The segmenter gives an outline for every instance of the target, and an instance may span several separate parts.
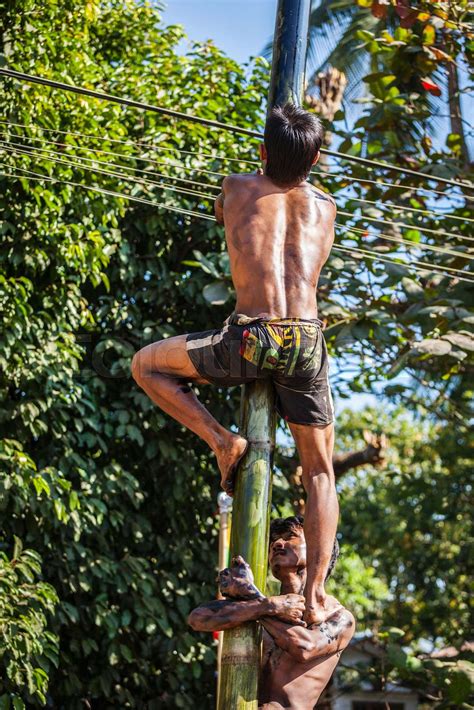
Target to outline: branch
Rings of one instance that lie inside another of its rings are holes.
[[[382,465],[385,459],[385,452],[387,445],[387,437],[383,434],[375,434],[365,431],[364,436],[367,445],[364,449],[357,451],[339,455],[333,456],[333,464],[336,480],[351,469],[368,464],[376,465],[378,466]]]
[[[383,434],[375,434],[364,430],[363,437],[367,445],[364,449],[343,454],[338,455],[333,457],[333,464],[336,480],[341,478],[346,472],[357,467],[369,464],[376,466],[384,465],[385,457],[385,453],[388,442],[387,437]],[[285,456],[280,453],[280,458],[282,463],[281,467],[284,474],[292,486],[294,498],[292,502],[297,513],[304,515],[305,503],[304,494],[304,490],[302,482],[302,469],[299,464],[297,456]]]

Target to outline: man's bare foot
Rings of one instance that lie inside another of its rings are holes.
[[[221,486],[228,495],[232,495],[234,490],[235,475],[237,471],[238,465],[248,449],[249,444],[247,440],[238,435],[231,434],[229,440],[222,448],[215,452],[218,464],[221,474]]]
[[[325,619],[328,613],[328,609],[331,605],[331,601],[332,597],[327,596],[323,586],[319,585],[313,592],[313,599],[306,599],[306,608],[303,617],[304,620],[308,626],[322,623]]]

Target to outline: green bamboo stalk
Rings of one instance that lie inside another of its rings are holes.
[[[241,403],[241,431],[250,443],[249,450],[238,470],[234,498],[230,549],[231,556],[242,555],[251,567],[257,587],[264,592],[267,572],[269,525],[271,498],[271,468],[275,437],[275,395],[271,382],[257,381],[244,387]],[[258,710],[258,681],[261,656],[261,644],[260,631],[254,621],[225,632],[221,658],[217,706],[218,710]]]

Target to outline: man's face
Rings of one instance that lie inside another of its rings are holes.
[[[300,571],[306,567],[306,544],[303,529],[298,527],[294,527],[283,533],[274,536],[269,548],[269,563],[274,576],[279,580],[283,572]]]

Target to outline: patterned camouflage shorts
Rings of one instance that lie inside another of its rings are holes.
[[[252,318],[239,314],[233,314],[224,324],[223,328],[187,335],[187,352],[199,375],[217,386],[232,386],[271,377],[277,394],[277,407],[281,416],[290,423],[318,426],[330,424],[334,419],[333,403],[328,378],[328,355],[321,327],[321,321],[296,318],[267,320],[262,318]]]

